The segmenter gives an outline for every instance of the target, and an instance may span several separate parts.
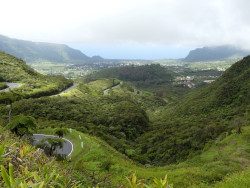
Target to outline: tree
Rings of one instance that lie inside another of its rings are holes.
[[[58,148],[62,149],[61,148],[63,147],[63,143],[67,142],[66,141],[60,138],[56,138],[46,137],[39,141],[39,143],[37,145],[38,148],[40,148],[44,149],[45,153],[49,155],[50,156],[52,156],[54,151]]]
[[[0,102],[3,101],[4,101],[6,105],[10,105],[9,108],[9,122],[11,122],[12,118],[11,120],[12,107],[12,103],[22,98],[22,96],[21,95],[16,93],[11,90],[9,91],[11,92],[4,93],[0,95]]]
[[[59,139],[60,138],[70,133],[68,129],[64,128],[57,128],[55,131],[55,133],[58,137],[59,135]]]
[[[244,121],[243,117],[238,116],[234,118],[231,123],[231,126],[236,129],[237,133],[237,134],[241,134],[242,132],[242,126],[244,125]]]
[[[17,116],[16,116],[14,120],[7,124],[5,128],[20,136],[21,137],[26,134],[26,135],[31,134],[36,131],[37,126],[36,121],[33,117],[29,116],[25,116],[21,114]]]

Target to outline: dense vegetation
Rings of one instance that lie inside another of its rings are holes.
[[[126,153],[127,149],[131,148],[133,144],[132,143],[149,128],[149,118],[145,110],[167,105],[163,100],[153,96],[149,96],[145,95],[141,96],[132,92],[128,91],[125,84],[120,88],[120,92],[111,91],[109,95],[105,96],[103,94],[103,89],[111,87],[114,81],[112,78],[108,80],[99,80],[88,83],[82,83],[69,95],[49,97],[45,98],[21,100],[17,102],[13,103],[12,114],[17,115],[23,113],[26,115],[30,115],[36,118],[45,118],[49,120],[57,120],[56,126],[62,125],[67,127],[71,127],[76,129],[102,138],[108,142],[112,146],[121,152]],[[8,117],[8,107],[2,106],[1,113]]]
[[[21,139],[7,131],[4,130],[2,126],[0,126],[0,163],[1,167],[0,180],[0,187],[7,187],[11,188],[24,187],[46,187],[50,186],[57,187],[76,187],[79,183],[75,181],[74,173],[70,172],[70,169],[65,165],[55,162],[54,158],[49,158],[44,155],[42,151],[30,146],[28,140]]]
[[[34,148],[30,147],[25,140],[21,140],[5,131],[1,127],[0,138],[7,140],[4,145],[4,157],[0,158],[1,165],[8,169],[9,163],[14,164],[14,171],[13,175],[17,184],[25,181],[28,175],[33,184],[41,184],[42,182],[56,186],[60,183],[62,187],[72,187],[73,184],[84,185],[83,187],[91,186],[110,187],[115,187],[128,184],[125,177],[130,179],[130,175],[136,171],[136,175],[138,179],[135,183],[148,184],[152,184],[153,177],[162,178],[168,173],[168,181],[174,184],[175,187],[191,187],[195,186],[202,187],[240,187],[245,188],[249,183],[249,170],[246,169],[249,167],[249,126],[243,128],[241,135],[234,132],[230,135],[223,135],[217,139],[214,145],[206,147],[201,154],[177,165],[173,164],[158,168],[153,168],[148,165],[145,167],[137,165],[126,157],[112,148],[103,141],[95,137],[72,130],[72,132],[65,137],[74,143],[74,151],[72,154],[73,170],[71,163],[66,162],[60,163],[53,161]],[[51,129],[44,129],[39,132],[50,134],[55,131]],[[80,140],[78,135],[81,135],[81,138],[84,143],[84,148],[81,148]],[[41,124],[49,123],[44,120]],[[19,171],[23,175],[17,176]],[[0,182],[3,182],[0,174]],[[227,174],[229,172],[234,174]],[[151,188],[157,186],[150,186]]]
[[[2,90],[8,88],[8,84],[7,86],[6,82],[0,82],[0,90]]]
[[[177,105],[159,112],[154,121],[154,130],[143,135],[138,142],[141,146],[144,155],[149,157],[153,161],[157,163],[166,163],[177,162],[197,154],[204,148],[205,144],[211,144],[222,132],[229,132],[233,128],[249,124],[249,112],[250,98],[249,94],[250,72],[250,55],[235,64],[222,75],[221,77],[211,84],[204,88],[191,94],[185,98]]]
[[[115,78],[126,81],[144,81],[151,80],[149,81],[160,80],[166,80],[170,81],[173,77],[174,73],[162,67],[158,64],[150,64],[152,65],[136,66],[132,65],[130,66],[118,67],[106,69],[96,72],[95,72],[88,76],[88,77],[93,78]]]
[[[176,101],[178,97],[182,97],[185,93],[189,92],[189,88],[178,87],[172,86],[172,82],[174,78],[177,74],[165,68],[159,64],[150,64],[152,65],[134,66],[135,65],[121,67],[117,67],[105,69],[91,74],[86,77],[89,79],[112,78],[116,78],[124,81],[128,81],[137,88],[145,90],[155,94],[156,96],[164,98],[167,101]]]

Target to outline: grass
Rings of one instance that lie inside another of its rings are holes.
[[[98,138],[73,130],[72,133],[66,136],[74,145],[74,150],[72,154],[72,160],[75,164],[75,168],[81,171],[82,169],[95,170],[101,170],[100,168],[101,164],[109,160],[113,162],[109,172],[104,173],[111,173],[112,184],[117,185],[122,183],[126,183],[125,176],[129,176],[136,171],[138,178],[144,179],[148,182],[152,181],[153,177],[162,178],[168,173],[168,181],[174,184],[175,187],[208,187],[210,186],[225,187],[229,184],[233,185],[242,179],[242,187],[250,181],[246,178],[249,174],[249,170],[245,170],[249,167],[250,151],[250,126],[244,127],[242,135],[234,134],[228,136],[223,139],[218,139],[208,150],[197,156],[182,163],[169,165],[162,167],[147,168],[132,161],[125,156],[109,146],[108,144]],[[53,134],[53,129],[45,129],[40,131],[40,133],[49,134]],[[81,135],[84,146],[83,150],[81,147],[81,141],[78,136]]]
[[[214,188],[233,188],[238,187],[245,188],[249,188],[250,184],[250,169],[244,171],[239,173],[235,173],[226,177],[223,181],[218,183],[214,185]]]

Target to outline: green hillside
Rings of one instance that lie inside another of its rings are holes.
[[[21,84],[21,87],[13,89],[13,92],[21,98],[37,97],[50,95],[55,94],[68,87],[72,85],[72,81],[68,80],[61,76],[55,76],[53,77],[40,74],[28,66],[26,64],[24,61],[13,56],[0,51],[0,82],[12,82]],[[9,92],[5,93],[0,93],[0,101],[4,101],[7,96],[5,95],[9,95],[12,93]]]
[[[44,97],[36,99],[21,100],[17,102],[13,103],[13,115],[17,115],[21,113],[25,115],[30,115],[38,119],[43,118],[54,121],[57,126],[61,125],[74,128],[80,131],[97,136],[103,139],[119,151],[126,154],[130,149],[134,147],[135,140],[147,130],[150,124],[149,117],[151,111],[159,107],[163,107],[167,104],[164,100],[143,92],[142,96],[128,90],[126,83],[117,88],[110,91],[108,95],[104,95],[103,90],[112,86],[115,80],[111,79],[102,79],[90,82],[80,82],[77,88],[68,93],[59,96],[49,97]],[[7,116],[8,114],[8,107],[3,106],[0,109],[1,113]]]
[[[137,90],[143,90],[152,93],[157,96],[163,98],[168,102],[174,102],[179,100],[184,95],[190,91],[190,89],[182,87],[177,87],[172,84],[173,79],[178,75],[173,72],[158,64],[150,64],[152,65],[133,66],[135,65],[127,66],[117,67],[100,70],[101,71],[90,73],[92,74],[85,76],[89,79],[116,78],[123,81],[127,81],[131,83]],[[130,89],[133,90],[133,88]]]
[[[169,182],[174,184],[175,187],[212,187],[216,184],[216,187],[227,185],[230,179],[232,188],[238,180],[234,177],[238,174],[242,173],[241,178],[243,182],[241,187],[246,187],[245,185],[250,183],[247,177],[250,159],[250,155],[249,151],[250,147],[249,143],[250,139],[250,127],[243,127],[243,133],[241,134],[234,133],[230,135],[221,135],[212,146],[207,146],[202,152],[202,153],[184,162],[160,167],[153,167],[149,165],[142,166],[134,162],[112,148],[106,143],[98,138],[72,130],[74,131],[66,137],[72,141],[76,147],[72,157],[75,169],[81,172],[85,172],[89,170],[97,173],[103,170],[103,164],[110,162],[111,166],[108,172],[106,170],[106,173],[110,174],[112,185],[127,184],[125,177],[129,177],[132,173],[136,172],[138,179],[144,179],[144,183],[148,184],[152,183],[153,178],[163,178],[167,173]],[[41,130],[40,132],[49,134],[53,131],[50,129]],[[84,142],[84,148],[81,148],[80,141]],[[81,141],[78,136],[78,135],[81,135]]]
[[[243,57],[247,55],[249,55],[249,51],[244,50],[231,46],[215,46],[213,47],[208,47],[198,48],[190,51],[188,55],[183,59],[185,62],[189,62],[210,61],[215,61],[224,60],[228,58],[235,57]]]
[[[250,55],[240,61],[234,64],[219,78],[214,82],[198,92],[186,99],[185,100],[184,104],[181,105],[180,112],[185,114],[185,112],[191,114],[205,113],[205,114],[209,113],[213,113],[217,109],[226,107],[236,111],[236,113],[241,110],[240,108],[246,109],[246,108],[250,103],[250,94],[249,90],[250,76]]]
[[[155,93],[145,89],[146,86],[138,88],[138,83],[146,83],[155,90],[157,83],[168,82],[174,77],[173,73],[158,65],[150,65],[138,67],[123,67],[124,73],[119,73],[119,69],[110,69],[95,73],[86,78],[76,80],[78,86],[66,93],[55,96],[51,96],[55,92],[60,90],[73,83],[61,77],[53,77],[41,75],[26,65],[23,61],[5,53],[1,52],[0,65],[0,76],[3,87],[6,82],[16,82],[23,85],[10,92],[0,94],[0,125],[8,127],[10,111],[13,119],[21,114],[25,116],[32,116],[37,124],[37,133],[50,134],[55,134],[55,128],[64,128],[73,130],[65,136],[74,144],[74,151],[70,159],[62,162],[53,162],[36,149],[30,146],[25,138],[21,139],[0,127],[0,163],[1,167],[0,180],[0,186],[6,185],[6,173],[15,178],[16,188],[23,183],[35,184],[45,187],[49,185],[56,187],[73,187],[77,185],[81,187],[137,187],[128,185],[132,174],[136,172],[137,180],[132,182],[139,187],[158,188],[152,184],[167,174],[169,183],[173,183],[174,187],[233,187],[237,186],[243,188],[249,186],[250,134],[249,94],[250,56],[236,63],[217,80],[203,88],[195,90],[179,100],[177,104],[169,104],[167,100],[155,95]],[[11,105],[5,102],[9,95],[16,96]],[[134,89],[140,89],[141,93],[134,92]],[[16,171],[12,172],[10,162]],[[104,93],[105,89],[109,89],[108,93]],[[28,122],[22,121],[20,126]],[[53,170],[47,171],[54,166]],[[37,160],[37,164],[33,163]]]
[[[44,62],[77,63],[83,63],[91,59],[80,51],[71,48],[66,45],[58,44],[47,43],[35,42],[21,40],[13,39],[0,35],[0,50],[13,55],[20,58],[29,63],[40,62]]]
[[[223,74],[219,79],[202,89],[189,94],[190,95],[179,101],[179,104],[167,109],[163,109],[155,115],[154,124],[154,130],[146,133],[138,140],[140,147],[145,151],[144,155],[148,157],[157,164],[177,162],[193,156],[199,153],[203,149],[206,144],[212,144],[214,141],[221,133],[226,132],[230,133],[232,129],[236,129],[240,132],[240,126],[249,125],[250,117],[249,111],[250,99],[249,95],[250,71],[250,56],[249,56],[236,63]]]
[[[149,185],[153,184],[153,178],[163,178],[167,173],[168,177],[168,181],[176,187],[233,187],[246,188],[249,184],[249,162],[250,156],[249,149],[249,133],[250,127],[243,127],[243,134],[234,133],[230,135],[222,135],[216,140],[215,144],[204,149],[202,153],[182,163],[158,167],[153,167],[149,165],[142,166],[137,164],[112,148],[106,143],[100,139],[74,130],[65,137],[74,143],[74,151],[72,154],[72,162],[59,163],[47,158],[36,150],[28,145],[26,141],[21,141],[1,128],[0,137],[9,140],[3,145],[6,149],[5,154],[10,149],[21,159],[12,158],[10,154],[6,155],[0,161],[10,156],[11,161],[5,161],[2,163],[8,169],[8,163],[13,163],[15,169],[14,173],[15,183],[25,182],[25,176],[18,177],[18,171],[22,171],[22,167],[29,170],[29,175],[37,174],[37,177],[30,176],[34,183],[49,183],[52,185],[62,184],[62,187],[72,187],[77,181],[80,187],[92,186],[111,187],[116,187],[119,185],[127,185],[128,183],[125,177],[130,177],[131,174],[135,172],[138,179],[143,179],[143,183]],[[53,129],[41,129],[38,133],[49,134],[53,134]],[[25,161],[31,161],[28,163],[22,163],[20,160]],[[84,144],[84,148],[81,147],[81,140]],[[45,176],[47,172],[52,177]],[[111,164],[108,168],[104,164]],[[4,183],[3,182],[0,175],[0,183]],[[13,143],[20,142],[18,146]],[[53,170],[47,170],[53,166]],[[15,165],[22,164],[19,167]],[[67,181],[63,180],[67,177]]]

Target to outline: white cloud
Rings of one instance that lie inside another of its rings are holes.
[[[191,46],[220,45],[228,44],[235,45],[250,49],[250,13],[249,9],[250,5],[250,0],[49,0],[9,0],[1,2],[0,21],[1,25],[0,29],[0,33],[12,37],[38,41],[69,43],[102,44],[139,44],[162,45]]]

